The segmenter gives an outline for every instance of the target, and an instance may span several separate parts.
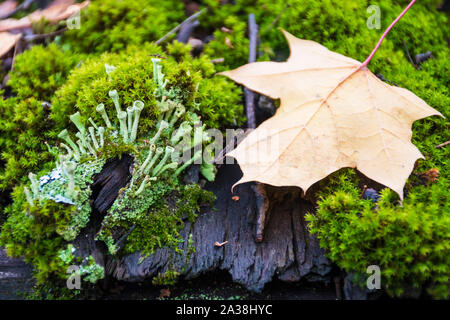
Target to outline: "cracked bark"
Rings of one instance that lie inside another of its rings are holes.
[[[152,255],[146,258],[139,264],[140,254],[136,253],[117,258],[107,256],[105,263],[105,273],[121,281],[135,282],[144,281],[170,269],[179,271],[185,279],[193,279],[207,272],[217,270],[225,270],[229,272],[234,281],[255,292],[262,290],[265,284],[276,278],[289,282],[298,281],[305,278],[312,281],[330,281],[331,264],[323,255],[316,239],[307,232],[304,214],[313,209],[311,203],[301,198],[299,188],[277,188],[265,185],[267,196],[271,201],[270,218],[265,221],[265,239],[260,243],[254,242],[254,231],[257,225],[258,206],[257,199],[250,183],[237,186],[232,194],[231,187],[239,178],[242,173],[237,165],[227,165],[220,168],[215,182],[205,185],[207,189],[215,193],[217,198],[213,208],[204,208],[194,223],[187,223],[181,233],[184,242],[179,246],[185,254],[177,254],[170,248],[160,248]],[[189,233],[192,235],[196,252],[191,256],[186,256]],[[226,245],[219,247],[214,246],[215,241],[220,242],[229,241]],[[239,196],[239,201],[232,200],[233,195]]]

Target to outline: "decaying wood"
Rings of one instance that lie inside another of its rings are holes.
[[[225,270],[232,276],[233,281],[241,284],[252,291],[258,292],[273,279],[289,282],[294,282],[304,279],[311,281],[330,281],[331,262],[325,258],[316,238],[309,233],[304,217],[305,213],[314,211],[313,205],[300,197],[300,190],[296,188],[277,188],[265,185],[266,192],[272,203],[270,218],[267,222],[264,240],[260,243],[256,243],[253,236],[258,207],[257,200],[249,182],[235,187],[235,194],[239,196],[239,201],[232,200],[231,186],[238,180],[242,173],[237,165],[227,165],[220,168],[215,182],[206,184],[206,188],[216,195],[217,199],[212,208],[203,208],[194,224],[187,221],[181,235],[184,241],[178,246],[184,253],[180,255],[170,248],[161,248],[140,263],[140,252],[119,257],[113,257],[108,254],[103,242],[95,240],[100,220],[91,218],[89,223],[74,242],[77,256],[85,257],[92,255],[96,263],[105,267],[106,280],[113,278],[127,282],[143,282],[169,270],[178,270],[185,279],[196,278],[207,272]],[[116,184],[122,185],[130,178],[126,173],[130,160],[123,156],[122,159],[111,162],[95,177],[95,192],[92,199],[94,215],[99,216],[98,209],[105,210],[114,200],[112,188],[118,192],[119,188]],[[191,233],[195,252],[189,256],[188,238]],[[0,297],[4,298],[2,286],[0,284]],[[99,203],[100,195],[105,203]],[[23,279],[31,279],[29,274]],[[216,246],[214,242],[219,242],[220,246]],[[118,177],[123,176],[123,182]]]
[[[32,276],[32,268],[22,260],[8,257],[1,247],[0,249],[0,300],[19,299],[23,298],[22,294],[30,291],[34,283]]]
[[[255,242],[262,242],[264,235],[264,229],[267,223],[270,218],[270,202],[267,194],[265,189],[265,185],[260,183],[255,183],[252,187],[253,191],[255,192],[257,208],[256,231]]]
[[[257,204],[258,208],[257,212],[255,242],[262,242],[264,235],[264,229],[268,219],[270,202],[267,197],[264,185],[256,181],[252,187],[257,199]],[[251,63],[256,61],[258,44],[258,33],[259,27],[256,23],[254,14],[249,14],[249,57],[248,62]],[[251,90],[244,88],[245,101],[247,118],[247,127],[250,129],[256,129],[256,119],[255,104],[256,94]]]
[[[100,229],[103,218],[116,199],[121,189],[126,186],[131,178],[131,172],[130,167],[133,161],[132,156],[124,155],[119,159],[115,159],[110,161],[105,164],[101,172],[94,176],[94,181],[91,187],[92,191],[91,200],[92,213],[88,224],[80,233],[73,243],[77,249],[76,256],[86,257],[92,255],[97,264],[104,266],[107,253],[106,246],[103,242],[95,240],[97,233]],[[118,245],[122,245],[120,239]],[[125,236],[122,242],[127,238]]]
[[[249,183],[236,187],[235,192],[239,197],[239,201],[232,200],[231,187],[242,173],[237,165],[227,165],[220,168],[215,182],[205,186],[218,197],[212,208],[204,208],[194,223],[186,222],[181,234],[184,241],[179,247],[184,253],[180,255],[170,248],[161,248],[140,263],[140,254],[136,253],[117,258],[109,256],[104,257],[106,274],[118,280],[133,282],[144,281],[168,270],[178,270],[184,278],[190,279],[198,277],[206,272],[217,270],[227,270],[235,281],[254,291],[260,291],[265,284],[276,278],[291,282],[306,278],[312,281],[327,279],[332,266],[319,247],[317,239],[310,235],[307,230],[307,224],[304,219],[305,213],[313,210],[312,204],[300,198],[299,188],[276,188],[268,186],[266,191],[273,204],[270,217],[266,224],[264,241],[255,244],[254,237],[255,223],[258,209],[256,197]],[[190,233],[194,242],[195,253],[188,255],[188,241]],[[226,245],[216,247],[215,242],[228,241]]]
[[[94,182],[91,187],[92,189],[93,209],[104,215],[114,202],[121,188],[125,187],[131,178],[130,167],[132,165],[133,157],[123,154],[122,159],[118,159],[108,162],[100,173],[94,178]]]

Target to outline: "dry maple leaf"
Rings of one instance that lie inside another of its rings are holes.
[[[0,4],[0,17],[4,17],[14,12],[17,7],[18,4],[17,1],[13,0],[7,0],[1,3]]]
[[[400,17],[388,28],[370,57],[363,63],[329,50],[316,42],[299,39],[283,30],[290,47],[291,54],[287,62],[258,62],[248,64],[234,70],[220,73],[253,90],[270,97],[280,99],[281,104],[275,115],[249,134],[237,147],[227,155],[235,158],[243,171],[243,177],[237,184],[252,181],[257,181],[276,186],[299,186],[306,192],[311,185],[343,167],[355,168],[370,178],[394,190],[403,198],[403,187],[417,159],[424,157],[411,142],[413,122],[424,117],[441,114],[429,106],[421,99],[408,90],[391,86],[383,82],[367,69],[367,65],[386,34],[414,2],[414,0]]]
[[[0,32],[4,31],[20,29],[31,27],[32,23],[40,20],[43,18],[53,23],[66,19],[70,17],[81,10],[89,5],[90,1],[85,1],[81,3],[74,4],[75,0],[55,0],[50,6],[42,10],[40,8],[27,16],[20,19],[5,19],[0,21]]]
[[[12,34],[8,32],[0,32],[0,58],[11,50],[19,40],[21,38],[21,34]]]

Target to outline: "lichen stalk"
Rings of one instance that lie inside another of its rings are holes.
[[[158,165],[154,168],[152,172],[152,176],[157,176],[158,172],[160,171],[174,151],[174,148],[170,146],[166,146],[165,151],[165,153],[162,159]]]
[[[105,107],[103,103],[101,103],[96,107],[96,111],[101,114],[102,117],[108,129],[112,127],[112,125],[106,112]]]
[[[133,105],[134,115],[134,119],[133,124],[131,130],[130,138],[130,142],[134,142],[137,136],[137,133],[140,115],[145,106],[143,102],[139,100],[136,100]]]

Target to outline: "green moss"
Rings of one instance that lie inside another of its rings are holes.
[[[73,259],[70,253],[62,251],[68,241],[74,240],[78,233],[88,223],[91,210],[89,199],[91,192],[89,186],[92,182],[92,176],[100,171],[104,163],[103,160],[82,164],[76,168],[74,175],[76,195],[67,193],[67,180],[59,169],[53,170],[51,174],[39,178],[39,192],[30,199],[27,199],[22,186],[16,187],[12,195],[14,203],[5,209],[8,219],[2,227],[0,235],[0,245],[4,247],[9,255],[23,258],[34,266],[34,270],[39,285],[48,280],[53,279],[58,282],[66,278],[65,272]],[[65,199],[65,203],[61,203]]]
[[[129,0],[125,1],[121,0],[93,0],[87,9],[82,11],[81,16],[81,28],[67,31],[62,41],[71,51],[91,53],[116,52],[123,50],[129,45],[140,45],[145,42],[156,41],[178,24],[185,19],[182,1],[174,0],[157,1],[155,0]]]
[[[142,116],[143,130],[153,127],[153,119],[157,113],[155,107],[156,101],[153,95],[155,88],[152,77],[152,65],[150,61],[152,54],[164,54],[161,48],[148,44],[144,48],[132,48],[120,54],[106,54],[98,58],[89,58],[78,68],[73,69],[66,85],[59,89],[51,100],[51,110],[47,111],[41,104],[42,99],[49,99],[51,95],[50,91],[60,87],[68,71],[51,75],[59,68],[51,65],[45,65],[43,61],[45,49],[41,47],[26,52],[29,56],[22,59],[23,66],[19,65],[18,70],[23,70],[26,66],[35,65],[40,72],[31,77],[32,72],[21,71],[25,78],[21,78],[18,73],[13,77],[14,91],[22,87],[21,96],[0,101],[0,143],[5,168],[0,171],[0,188],[11,189],[17,181],[25,181],[24,176],[28,171],[50,170],[52,157],[44,143],[54,144],[60,131],[71,126],[67,116],[78,109],[86,118],[91,117],[95,120],[100,120],[99,114],[95,112],[95,106],[100,103],[112,88],[118,89],[123,105],[129,105],[139,98],[147,104]],[[242,107],[240,101],[240,90],[234,83],[221,77],[214,77],[215,70],[208,58],[194,59],[189,56],[189,47],[176,43],[168,47],[169,56],[162,63],[171,87],[184,94],[179,97],[189,107],[199,110],[203,121],[208,127],[223,128],[243,122]],[[104,63],[117,66],[109,79],[105,72]],[[33,98],[21,98],[31,92],[35,92]],[[64,61],[62,50],[55,59]],[[106,108],[111,111],[112,102],[107,100]],[[40,79],[52,79],[48,83],[39,83]],[[29,61],[33,58],[39,62],[37,66]],[[51,46],[51,51],[59,50],[55,46]],[[70,63],[61,63],[68,67]]]
[[[54,92],[64,83],[71,69],[77,65],[81,61],[81,56],[64,51],[54,44],[45,47],[41,45],[37,45],[26,51],[22,54],[18,55],[14,64],[14,69],[10,74],[10,78],[7,84],[20,100],[32,97],[42,101],[49,101]]]
[[[88,135],[81,113],[77,112],[69,117],[78,131],[76,137],[80,139],[75,144],[69,131],[65,129],[58,136],[68,144],[59,148],[48,145],[49,153],[57,157],[56,168],[49,173],[38,178],[32,174],[28,175],[32,183],[21,191],[15,190],[20,197],[14,197],[14,203],[8,208],[10,216],[2,229],[1,240],[12,255],[24,254],[37,268],[40,283],[54,274],[64,274],[64,269],[73,256],[63,247],[70,241],[74,240],[89,221],[91,209],[90,204],[92,177],[101,170],[105,163],[120,152],[125,152],[133,158],[131,181],[122,189],[101,223],[97,239],[105,242],[111,254],[116,255],[125,246],[124,254],[139,251],[145,256],[162,247],[171,247],[182,253],[178,246],[181,240],[180,232],[186,219],[192,222],[202,203],[214,201],[214,196],[195,185],[184,186],[179,182],[180,174],[190,162],[185,159],[169,158],[174,152],[179,156],[199,145],[207,144],[211,140],[205,135],[189,137],[199,118],[195,113],[194,106],[187,107],[181,103],[190,101],[188,95],[183,95],[183,91],[165,85],[163,69],[159,69],[159,60],[153,60],[153,66],[158,73],[152,82],[154,104],[146,108],[156,110],[147,117],[138,117],[146,107],[142,101],[135,101],[130,112],[121,111],[119,105],[109,107],[116,110],[116,116],[96,122],[91,119]],[[91,283],[103,277],[104,269],[88,261],[77,272]],[[23,239],[24,235],[15,236],[25,225],[20,220],[29,215],[29,211],[36,212],[36,217],[45,214],[55,221],[26,220],[30,238],[38,235],[38,239]],[[28,257],[29,242],[34,241],[34,246],[39,238],[41,246],[48,241],[59,254],[45,255],[43,250],[34,253],[40,257]],[[121,97],[117,95],[117,91],[110,91],[109,96],[115,103],[122,103]],[[181,126],[181,121],[187,131],[175,140],[174,135]],[[202,152],[191,158],[202,160]],[[45,269],[44,263],[53,265],[54,269]],[[179,81],[186,85],[190,83],[180,76]],[[136,230],[122,239],[128,229]],[[69,204],[55,206],[52,202]],[[188,72],[179,72],[189,78]],[[109,99],[102,99],[104,106]],[[51,228],[44,223],[55,224]],[[62,211],[69,206],[71,211]],[[103,123],[109,127],[104,131]],[[197,126],[195,132],[203,129]],[[148,123],[155,123],[149,128]],[[40,234],[42,228],[45,234]]]
[[[91,117],[95,120],[100,120],[99,114],[95,112],[95,106],[101,102],[111,89],[116,89],[120,95],[122,105],[130,105],[137,99],[142,100],[146,105],[142,115],[142,127],[144,131],[154,125],[152,119],[157,114],[155,98],[153,94],[156,88],[152,78],[153,68],[150,60],[154,54],[166,55],[159,46],[147,45],[143,48],[130,48],[122,54],[105,54],[98,58],[91,58],[79,68],[73,71],[66,85],[56,92],[55,97],[52,102],[55,107],[50,117],[59,125],[52,134],[55,135],[68,124],[66,115],[78,110],[87,117]],[[215,72],[214,67],[207,58],[197,59],[190,58],[188,47],[175,43],[168,47],[168,57],[161,62],[171,89],[175,89],[183,104],[200,111],[203,121],[207,126],[215,128],[225,127],[231,123],[242,123],[243,119],[239,91],[235,85],[219,77],[213,77]],[[105,72],[105,63],[115,66],[116,70],[108,77]],[[108,110],[113,110],[111,101],[107,101],[105,105]]]
[[[204,51],[205,54],[215,59],[220,58],[225,58],[225,62],[217,65],[218,71],[223,71],[238,67],[248,62],[248,50],[249,42],[246,33],[247,25],[246,20],[242,20],[242,18],[234,16],[229,16],[222,22],[223,26],[229,30],[229,32],[220,30],[214,31],[214,40],[208,43]]]
[[[175,270],[167,270],[166,272],[158,274],[157,276],[152,279],[152,284],[158,286],[160,286],[175,285],[180,275],[180,273]]]
[[[14,66],[14,71],[10,73],[10,78],[8,85],[15,97],[0,101],[0,139],[1,159],[5,166],[0,166],[0,189],[10,189],[20,181],[25,181],[22,177],[30,171],[38,171],[44,168],[50,169],[51,154],[47,152],[47,148],[43,142],[50,138],[48,133],[52,125],[48,118],[50,112],[42,105],[42,101],[50,101],[54,91],[64,83],[70,71],[79,61],[80,57],[63,51],[54,44],[47,47],[35,46],[18,56]]]
[[[371,201],[360,199],[360,191],[356,187],[346,191],[337,191],[319,200],[317,213],[308,215],[310,230],[319,237],[321,247],[327,250],[328,256],[346,271],[356,272],[362,275],[366,274],[366,268],[371,265],[378,265],[381,270],[381,284],[392,295],[401,295],[406,284],[411,284],[416,288],[425,287],[435,298],[448,298],[450,291],[449,281],[450,267],[450,226],[449,185],[448,181],[441,181],[431,186],[418,188],[405,199],[402,207],[396,205],[398,198],[394,192],[388,189],[383,190],[376,209]]]
[[[211,205],[215,199],[214,195],[210,192],[203,190],[197,185],[178,186],[178,192],[169,196],[170,201],[164,202],[163,198],[166,193],[160,193],[158,200],[159,205],[155,206],[136,222],[138,226],[130,236],[125,251],[131,253],[140,250],[143,257],[153,252],[155,248],[164,247],[164,246],[177,247],[181,240],[179,232],[184,228],[184,221],[188,221],[193,222],[197,216],[196,214],[200,209],[200,205]],[[171,208],[170,202],[176,201],[176,205]]]
[[[47,147],[43,142],[48,139],[47,133],[52,124],[46,120],[48,115],[42,106],[40,101],[33,98],[22,100],[15,98],[11,98],[6,100],[0,100],[0,147],[2,151],[1,156],[4,167],[0,169],[0,188],[10,190],[17,183],[26,181],[26,174],[30,171],[38,171],[39,169],[50,168],[53,157],[48,151]]]
[[[80,267],[79,272],[82,277],[84,281],[91,282],[89,283],[94,284],[98,281],[104,278],[105,274],[104,273],[104,268],[96,263],[93,257],[89,256],[87,260],[87,264]]]
[[[13,194],[14,204],[6,209],[9,214],[8,220],[2,227],[0,238],[0,246],[4,247],[8,255],[16,257],[23,257],[26,261],[34,266],[34,272],[39,284],[52,280],[59,281],[65,277],[65,271],[68,266],[58,255],[59,251],[65,247],[66,243],[58,232],[68,227],[72,216],[76,211],[75,207],[62,204],[47,200],[40,206],[29,206],[26,201],[23,192],[23,188],[16,188]]]

